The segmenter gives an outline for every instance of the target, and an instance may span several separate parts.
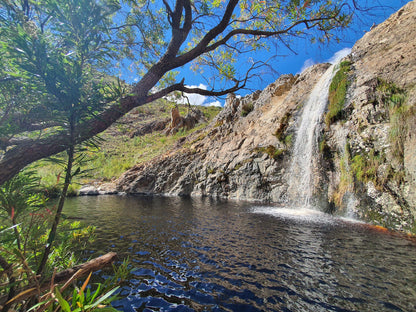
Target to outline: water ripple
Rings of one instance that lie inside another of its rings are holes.
[[[98,255],[115,249],[121,256],[129,256],[133,267],[131,281],[119,291],[121,298],[113,303],[115,307],[124,311],[416,311],[416,241],[404,237],[374,231],[362,225],[349,222],[319,213],[307,211],[292,212],[274,207],[253,207],[249,204],[205,200],[173,199],[167,198],[95,197],[69,199],[71,214],[87,216],[86,222],[97,225],[97,240],[94,251],[85,251],[85,255]]]

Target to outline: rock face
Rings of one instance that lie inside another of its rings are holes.
[[[286,143],[275,135],[279,128],[294,131],[294,118],[289,117],[297,112],[297,108],[306,100],[308,95],[305,91],[311,88],[328,66],[324,64],[309,69],[300,76],[287,75],[281,77],[263,91],[252,94],[243,98],[238,98],[232,95],[228,97],[225,107],[207,128],[196,133],[183,142],[180,148],[149,163],[132,168],[118,180],[118,190],[129,193],[161,193],[175,195],[214,196],[237,199],[265,201],[279,201],[284,194],[284,184],[283,177],[286,166],[289,149]],[[253,108],[242,117],[244,107]]]
[[[340,214],[351,213],[362,219],[393,228],[415,232],[416,198],[416,102],[416,2],[412,1],[394,14],[385,22],[377,26],[358,41],[345,61],[349,62],[347,94],[340,118],[326,125],[322,122],[318,140],[320,153],[314,171],[315,177],[315,197],[323,206]],[[174,195],[209,196],[267,202],[281,202],[286,200],[288,171],[291,157],[291,149],[299,121],[299,117],[313,87],[330,65],[320,64],[309,68],[299,75],[284,75],[264,90],[256,92],[243,98],[230,94],[224,108],[208,127],[197,132],[178,144],[176,149],[146,164],[134,167],[121,176],[117,182],[117,191],[129,193],[154,193]]]
[[[336,199],[338,208],[347,210],[350,203],[354,201],[353,209],[356,216],[388,227],[416,232],[415,222],[416,208],[416,162],[415,143],[416,69],[416,1],[411,1],[386,21],[367,33],[355,45],[347,61],[351,62],[351,69],[348,74],[349,85],[343,110],[344,117],[330,126],[325,133],[325,137],[333,156],[329,161],[335,169],[324,173],[329,180],[328,197],[329,201]],[[347,187],[345,180],[351,181]]]

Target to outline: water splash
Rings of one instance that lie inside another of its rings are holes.
[[[345,217],[349,219],[356,219],[356,209],[358,201],[353,192],[348,192],[343,196],[347,199],[345,199],[346,203],[346,208]]]
[[[310,223],[317,223],[321,224],[325,223],[332,224],[338,220],[329,215],[317,210],[311,209],[305,207],[301,207],[297,209],[294,209],[290,207],[284,207],[254,206],[250,212],[257,214],[264,214],[269,215],[285,220],[292,220]]]
[[[315,86],[310,95],[308,100],[305,105],[300,120],[300,125],[297,131],[294,147],[292,153],[292,158],[288,178],[288,200],[294,205],[302,207],[310,207],[314,186],[313,166],[314,156],[318,154],[318,139],[321,122],[327,105],[328,99],[329,87],[337,67],[342,57],[341,54],[323,75]]]

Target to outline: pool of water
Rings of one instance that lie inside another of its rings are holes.
[[[84,223],[97,225],[97,239],[92,250],[86,251],[92,258],[113,250],[123,256],[129,256],[133,266],[132,277],[127,285],[122,287],[119,300],[113,303],[115,307],[124,311],[416,311],[416,240],[404,236],[375,229],[364,224],[336,218],[314,211],[256,205],[250,203],[201,199],[120,196],[74,197],[66,201],[65,214],[83,218]]]

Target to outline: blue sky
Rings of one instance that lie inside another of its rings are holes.
[[[362,6],[367,5],[376,8],[367,14],[363,13],[354,19],[350,28],[339,35],[342,40],[338,43],[334,42],[324,45],[315,44],[313,45],[308,42],[302,41],[295,42],[292,48],[296,51],[296,54],[288,50],[270,51],[276,55],[270,62],[273,71],[266,72],[261,76],[261,80],[252,81],[249,90],[241,90],[239,94],[244,95],[250,93],[254,90],[259,90],[263,89],[269,84],[273,82],[282,74],[293,74],[300,73],[303,69],[316,63],[329,62],[337,52],[345,54],[354,44],[358,40],[368,31],[373,24],[378,24],[382,22],[411,0],[356,0],[357,4]],[[198,95],[189,95],[188,97],[191,104],[200,105],[224,105],[224,98],[211,98]],[[181,76],[187,77],[185,81],[189,85],[207,88],[205,79],[185,68],[181,72]]]
[[[358,5],[364,7],[371,7],[372,11],[359,13],[353,20],[349,28],[341,33],[336,34],[342,39],[338,43],[334,40],[327,44],[312,44],[308,41],[304,40],[300,40],[294,41],[291,47],[296,53],[280,46],[275,51],[273,48],[268,52],[257,51],[253,59],[257,57],[263,60],[270,59],[269,64],[272,69],[261,72],[260,78],[250,82],[247,90],[240,90],[237,94],[245,95],[256,90],[262,90],[269,84],[275,81],[282,74],[296,74],[301,72],[305,68],[318,63],[329,62],[337,52],[345,54],[370,28],[374,24],[378,24],[386,20],[389,16],[411,0],[354,0]],[[181,69],[177,80],[185,79],[185,84],[205,89],[208,88],[205,77],[190,70],[190,65]],[[212,105],[223,106],[226,98],[213,98],[193,94],[188,96],[190,103],[194,105]],[[242,62],[241,66],[242,72],[248,66]],[[122,75],[122,78],[129,80],[129,78]]]

